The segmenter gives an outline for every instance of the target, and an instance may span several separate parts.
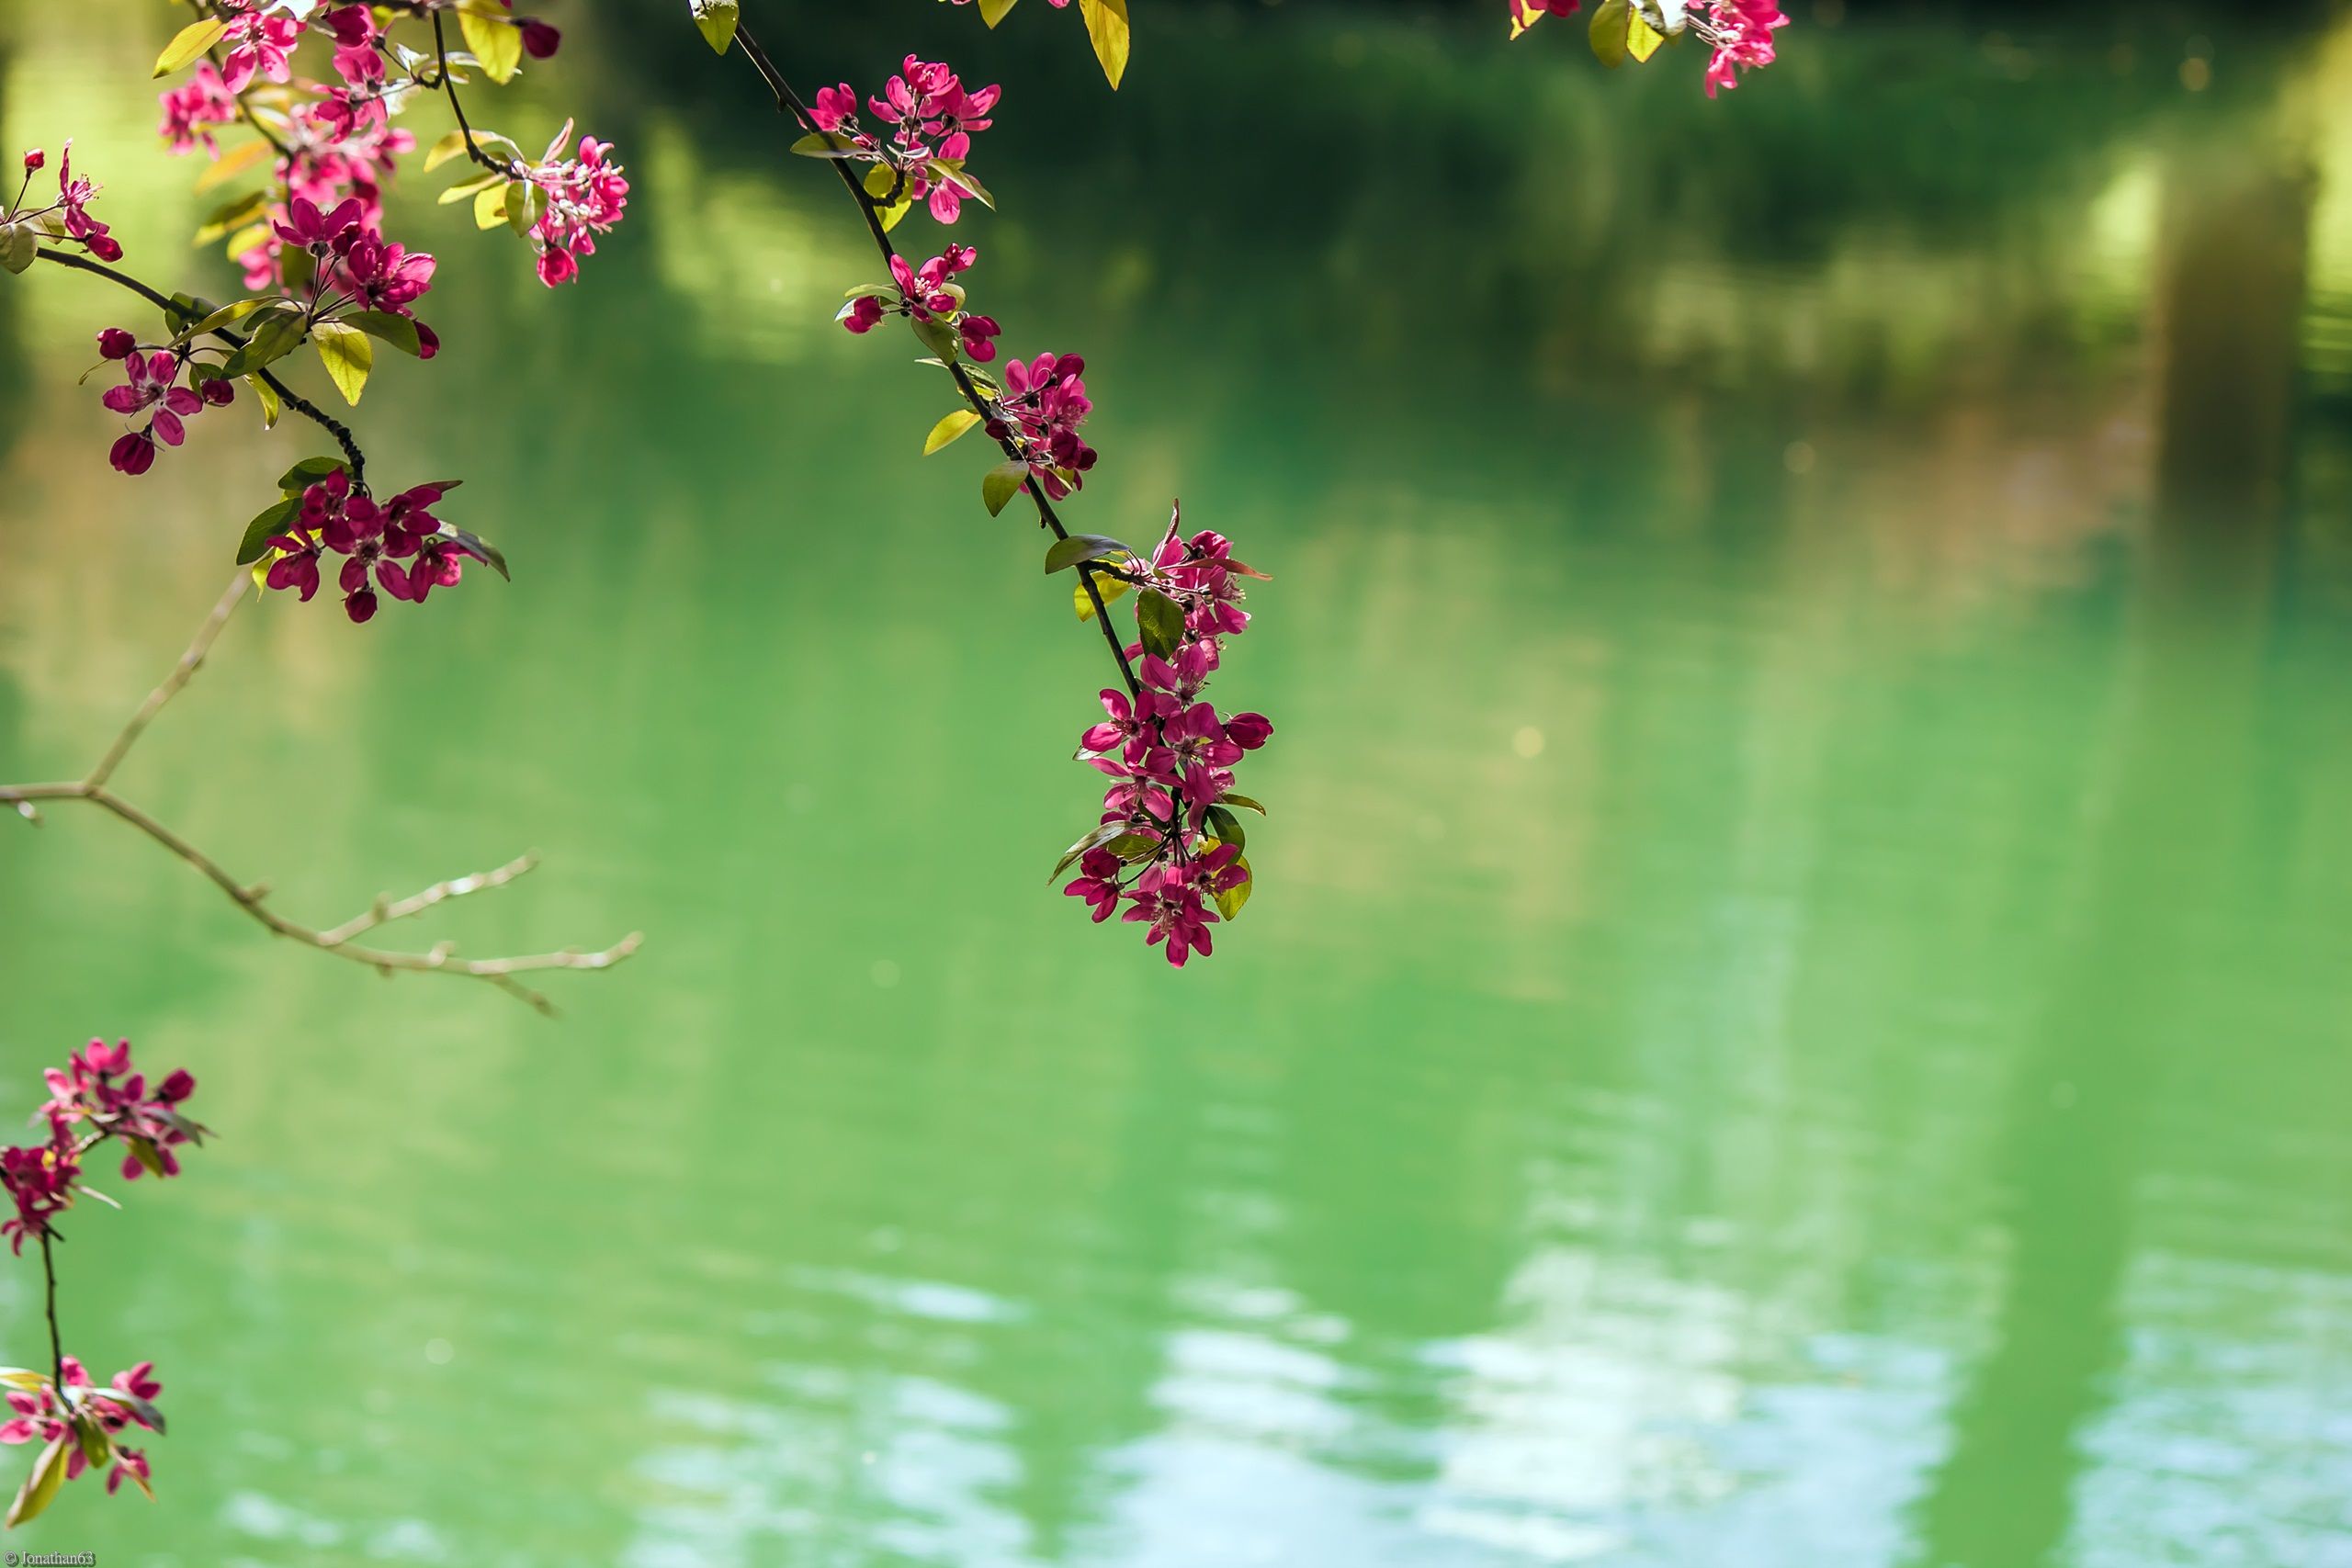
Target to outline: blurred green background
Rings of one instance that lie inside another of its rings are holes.
[[[830,324],[875,258],[826,171],[787,158],[756,83],[662,6],[576,2],[563,54],[481,115],[535,147],[573,109],[636,178],[628,223],[560,294],[411,177],[392,232],[440,254],[438,362],[385,367],[360,413],[378,478],[468,477],[451,515],[503,543],[516,570],[354,630],[325,603],[251,608],[118,782],[312,921],[537,847],[544,870],[411,933],[492,953],[650,935],[626,970],[560,983],[554,1025],[478,987],[375,976],[271,942],[184,867],[88,813],[0,832],[0,1111],[30,1108],[41,1066],[98,1032],[195,1071],[218,1144],[124,1213],[78,1209],[64,1258],[71,1347],[105,1370],[152,1355],[172,1415],[153,1507],[79,1487],[10,1545],[151,1564],[444,1563],[1738,1568],[2324,1568],[2352,1563],[2352,29],[2341,7],[1797,6],[1779,65],[1711,105],[1689,53],[1610,76],[1563,23],[1506,46],[1500,8],[1143,1],[1126,90],[1104,91],[1074,15],[1026,5],[998,32],[927,0],[755,11],[802,85],[876,80],[909,49],[1006,87],[976,163],[1003,206],[960,227],[1010,350],[1084,352],[1103,458],[1072,525],[1139,537],[1174,498],[1272,574],[1218,690],[1281,726],[1251,769],[1261,892],[1207,964],[1177,975],[1040,880],[1091,812],[1090,777],[1065,759],[1105,670],[1026,525],[978,509],[978,448],[915,457],[945,398],[906,345]],[[53,777],[87,762],[212,603],[243,523],[311,438],[211,414],[142,481],[110,473],[96,389],[72,390],[116,297],[42,267],[0,297],[0,777]],[[0,122],[11,148],[74,136],[138,272],[225,294],[231,272],[185,242],[207,198],[154,151],[149,73],[164,6],[0,6]],[[36,1354],[38,1269],[0,1272],[6,1360]]]

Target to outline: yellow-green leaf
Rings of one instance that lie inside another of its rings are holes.
[[[1026,465],[1016,459],[1010,459],[994,467],[984,476],[982,485],[983,501],[991,515],[999,515],[1023,486],[1028,473]]]
[[[502,85],[513,79],[520,66],[523,52],[519,25],[465,8],[459,12],[460,26],[469,48],[491,79]]]
[[[65,1478],[68,1441],[62,1437],[49,1444],[40,1455],[6,1516],[5,1528],[12,1529],[39,1516],[54,1499]]]
[[[467,155],[468,141],[466,133],[463,130],[452,130],[437,140],[425,154],[421,167],[428,173],[451,161]]]
[[[986,26],[993,30],[1013,7],[1018,0],[979,0],[979,13]]]
[[[494,183],[477,192],[474,198],[474,219],[479,229],[486,231],[496,227],[506,220],[506,186],[500,183]],[[498,176],[492,176],[493,183]]]
[[[696,28],[715,52],[723,55],[728,51],[736,31],[739,18],[739,0],[690,0],[690,6]]]
[[[1098,59],[1113,89],[1117,90],[1129,59],[1130,31],[1126,0],[1080,0],[1082,16]]]
[[[226,32],[226,23],[218,18],[209,17],[188,24],[177,33],[156,60],[152,76],[160,78],[179,71],[205,54]]]
[[[1254,888],[1254,879],[1246,855],[1238,855],[1232,863],[1244,874],[1244,880],[1233,888],[1215,893],[1213,897],[1221,916],[1228,921],[1235,919],[1249,900]]]
[[[318,322],[313,329],[314,344],[328,374],[348,404],[357,404],[372,367],[373,344],[366,333],[340,321]]]
[[[198,192],[208,191],[225,184],[267,159],[272,150],[267,141],[256,140],[233,146],[198,174],[192,186]]]
[[[1096,591],[1100,593],[1106,607],[1130,591],[1130,585],[1123,579],[1106,576],[1096,576],[1093,581]],[[1087,581],[1082,579],[1073,587],[1074,606],[1080,621],[1092,620],[1094,613],[1092,600],[1087,592]]]
[[[1595,57],[1611,70],[1622,66],[1628,55],[1629,31],[1633,11],[1627,0],[1604,0],[1594,14],[1589,27],[1589,39]]]
[[[940,419],[927,435],[923,449],[925,457],[936,453],[961,437],[980,423],[979,414],[969,409],[959,409]]]
[[[1652,25],[1637,6],[1629,6],[1625,51],[1636,62],[1646,62],[1667,41],[1667,36]]]

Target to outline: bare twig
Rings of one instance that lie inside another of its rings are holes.
[[[403,972],[447,974],[481,980],[551,1016],[556,1010],[547,997],[518,980],[516,976],[557,970],[591,971],[610,968],[636,953],[642,933],[633,933],[609,947],[592,953],[575,948],[544,953],[477,959],[459,958],[454,944],[444,942],[423,953],[359,945],[353,939],[378,927],[424,911],[449,899],[505,886],[537,863],[529,854],[493,872],[446,881],[397,902],[380,898],[367,912],[324,931],[292,921],[269,906],[267,887],[245,884],[187,839],[108,787],[112,773],[162,709],[186,687],[246,592],[248,577],[241,570],[165,680],[154,689],[89,774],[78,781],[0,786],[0,805],[13,806],[30,821],[38,822],[37,803],[68,801],[91,805],[135,829],[207,877],[245,913],[273,933],[390,976]]]

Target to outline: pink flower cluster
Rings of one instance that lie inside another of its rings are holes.
[[[543,193],[547,209],[532,226],[531,238],[538,252],[537,273],[542,282],[551,288],[578,277],[577,257],[594,254],[594,235],[609,232],[623,216],[630,186],[620,165],[608,160],[612,144],[582,136],[576,158],[563,155],[573,128],[569,120],[549,146],[543,160],[529,170],[529,182]]]
[[[0,1444],[63,1443],[64,1480],[75,1480],[94,1466],[85,1445],[85,1427],[96,1436],[89,1446],[105,1457],[97,1462],[109,1465],[106,1492],[114,1495],[126,1476],[152,1499],[151,1465],[142,1450],[124,1446],[119,1436],[131,1427],[162,1432],[162,1416],[153,1404],[164,1386],[153,1376],[153,1364],[147,1360],[115,1374],[106,1389],[95,1389],[81,1360],[69,1355],[62,1358],[63,1389],[58,1389],[45,1377],[34,1388],[13,1388],[5,1397],[15,1416],[0,1425]]]
[[[1774,0],[1704,0],[1702,14],[1686,14],[1680,21],[1666,24],[1653,6],[1648,12],[1654,25],[1668,25],[1678,31],[1686,27],[1699,37],[1713,51],[1703,83],[1707,96],[1713,97],[1719,87],[1736,87],[1736,70],[1770,65],[1776,57],[1772,33],[1789,20]],[[1580,0],[1506,0],[1514,39],[1547,16],[1565,17],[1577,13]]]
[[[72,241],[99,261],[112,263],[123,257],[122,246],[110,234],[108,225],[92,217],[87,209],[100,188],[87,177],[74,178],[71,169],[72,141],[69,138],[62,150],[59,171],[59,194],[56,200],[36,208],[27,204],[33,175],[46,165],[45,152],[36,148],[22,154],[23,178],[18,191],[0,220],[9,230],[27,228],[43,239]]]
[[[0,1177],[14,1201],[16,1212],[0,1228],[10,1239],[12,1251],[20,1253],[25,1241],[49,1232],[51,1217],[70,1205],[80,1180],[82,1158],[93,1145],[109,1136],[122,1140],[128,1148],[121,1174],[133,1179],[144,1169],[162,1177],[178,1173],[175,1147],[199,1140],[204,1129],[186,1117],[181,1109],[195,1089],[195,1079],[182,1068],[152,1086],[133,1066],[130,1043],[94,1040],[63,1068],[45,1071],[50,1098],[35,1113],[35,1124],[45,1127],[48,1135],[40,1144],[0,1149]]]
[[[451,486],[446,483],[413,487],[379,504],[338,466],[301,491],[286,532],[268,537],[267,544],[278,553],[267,567],[264,580],[270,590],[295,590],[303,603],[312,598],[321,585],[321,556],[328,551],[345,557],[337,579],[347,616],[357,625],[370,620],[379,609],[378,585],[395,599],[422,604],[434,588],[453,586],[461,581],[464,557],[480,555],[466,536],[444,524],[429,510]]]
[[[903,176],[907,198],[926,202],[933,219],[944,224],[954,224],[974,186],[958,179],[974,135],[989,128],[1001,88],[993,85],[974,92],[966,90],[956,73],[945,63],[922,62],[910,53],[881,94],[868,97],[865,106],[880,129],[871,132],[860,125],[858,94],[846,83],[817,92],[810,117],[819,130],[847,140],[842,154],[856,161],[888,165]]]
[[[1706,17],[1691,24],[1713,51],[1705,79],[1705,92],[1712,98],[1719,87],[1736,87],[1736,69],[1767,66],[1775,61],[1773,32],[1789,21],[1774,0],[1709,0]]]
[[[251,240],[235,254],[248,288],[258,290],[284,278],[282,257],[293,200],[304,200],[321,211],[335,211],[356,200],[359,227],[381,244],[383,191],[416,139],[391,119],[412,95],[441,86],[430,55],[394,42],[389,31],[402,17],[426,17],[446,6],[415,4],[384,13],[362,3],[286,10],[274,0],[217,0],[215,10],[227,24],[222,66],[201,62],[187,83],[161,94],[161,133],[173,152],[220,152],[211,131],[249,113],[242,96],[257,81],[286,85],[296,101],[290,109],[271,112],[279,196],[262,211],[265,221],[241,232]],[[578,276],[578,258],[594,253],[594,239],[619,221],[628,186],[607,144],[582,138],[576,158],[563,154],[571,131],[568,125],[539,164],[509,159],[513,176],[544,192],[545,209],[529,231],[540,277],[551,287]],[[535,17],[520,16],[500,23],[516,28],[523,53],[543,60],[558,51],[560,31]],[[330,41],[334,81],[310,81],[295,75],[296,51],[312,32]]]
[[[1139,693],[1108,689],[1100,694],[1106,717],[1081,734],[1078,758],[1112,779],[1100,826],[1072,851],[1081,874],[1063,892],[1084,900],[1100,923],[1125,899],[1125,920],[1148,926],[1147,943],[1162,945],[1172,966],[1213,951],[1209,927],[1246,897],[1252,875],[1242,854],[1246,841],[1231,807],[1260,808],[1233,791],[1235,764],[1272,739],[1272,723],[1254,711],[1222,716],[1201,694],[1220,662],[1225,640],[1248,627],[1240,579],[1264,576],[1232,558],[1228,541],[1209,530],[1182,536],[1179,513],[1148,559],[1131,556],[1114,572],[1136,588],[1140,641],[1126,650],[1136,662]]]
[[[206,1130],[187,1117],[184,1107],[195,1090],[195,1079],[183,1068],[153,1084],[134,1067],[130,1043],[94,1040],[63,1066],[44,1073],[50,1095],[32,1119],[47,1134],[38,1145],[0,1149],[0,1176],[14,1201],[15,1213],[0,1226],[18,1254],[27,1239],[40,1238],[46,1266],[55,1214],[69,1206],[81,1186],[81,1160],[109,1137],[124,1145],[123,1177],[178,1175],[177,1147],[200,1142]],[[147,1360],[115,1375],[106,1388],[95,1387],[79,1359],[61,1353],[51,1374],[0,1368],[10,1418],[0,1424],[0,1444],[46,1443],[36,1467],[63,1466],[56,1485],[96,1469],[109,1470],[107,1491],[113,1495],[126,1478],[150,1495],[150,1465],[143,1452],[120,1441],[131,1427],[162,1433],[164,1420],[153,1403],[163,1390]],[[38,1494],[28,1483],[17,1505]],[[51,1275],[52,1333],[55,1277]]]
[[[1093,407],[1081,379],[1085,363],[1080,355],[1046,353],[1026,363],[1015,358],[1006,365],[1001,391],[991,400],[994,414],[986,426],[991,438],[1012,441],[1050,498],[1059,500],[1082,487],[1084,474],[1095,466],[1099,454],[1077,434]]]
[[[866,286],[857,290],[836,317],[849,332],[859,335],[869,332],[888,315],[902,315],[916,322],[938,321],[956,330],[965,356],[980,365],[995,359],[1001,328],[994,319],[965,310],[965,289],[952,279],[970,268],[977,259],[976,250],[950,243],[944,253],[914,267],[895,254],[889,258],[894,283],[888,286]],[[884,301],[895,291],[895,298],[887,306]]]
[[[186,437],[184,421],[209,406],[224,406],[233,401],[235,388],[232,380],[217,376],[181,383],[182,373],[201,368],[187,347],[160,347],[147,353],[127,329],[107,328],[97,338],[104,357],[123,362],[126,378],[123,384],[107,389],[100,400],[109,411],[140,423],[116,439],[109,451],[109,463],[119,471],[132,476],[147,473],[155,460],[158,443],[176,448]]]

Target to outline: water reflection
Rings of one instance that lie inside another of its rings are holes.
[[[1075,40],[910,6],[908,25],[1060,117],[1001,124],[1001,195],[1102,179],[1151,201],[1025,203],[978,235],[1003,316],[1087,351],[1103,382],[1101,520],[1192,513],[1260,541],[1278,577],[1240,680],[1285,726],[1267,761],[1269,886],[1210,972],[1153,975],[1029,887],[1079,795],[1058,756],[1095,654],[1042,612],[1027,547],[970,517],[968,471],[904,462],[922,384],[821,321],[858,254],[836,211],[776,175],[763,107],[705,88],[695,41],[585,16],[566,51],[647,186],[592,283],[556,301],[469,250],[436,292],[451,374],[486,408],[548,416],[529,463],[418,376],[369,390],[383,460],[452,470],[521,573],[353,635],[325,615],[256,615],[126,781],[321,914],[536,843],[548,869],[446,929],[479,945],[641,923],[656,944],[554,1032],[458,995],[294,963],[139,846],[72,820],[0,841],[10,1062],[105,1022],[191,1061],[229,1137],[183,1190],[75,1236],[93,1348],[154,1348],[175,1400],[164,1508],[74,1506],[28,1542],[145,1561],[1439,1565],[2346,1562],[2346,1229],[2342,952],[2352,929],[2352,749],[2336,716],[2352,641],[2351,457],[2335,353],[2352,264],[2352,32],[2206,30],[2205,90],[2154,21],[1990,39],[1934,19],[1820,31],[1778,81],[1709,109],[1676,83],[1594,78],[1454,21],[1291,6],[1190,13],[1113,104]],[[30,393],[77,373],[88,295],[43,276],[3,297],[0,773],[54,771],[91,747],[212,594],[224,524],[183,501],[131,507],[87,405]],[[94,21],[18,22],[0,99],[18,141],[54,137],[56,62],[113,69],[129,46]],[[129,94],[87,135],[125,186],[134,254],[171,256],[194,204],[139,172],[145,109]],[[175,458],[205,480],[266,483],[285,457],[211,436]],[[810,18],[817,75],[866,67],[867,17]],[[643,58],[678,89],[622,102],[621,65]],[[1316,179],[1270,176],[1268,135]]]

